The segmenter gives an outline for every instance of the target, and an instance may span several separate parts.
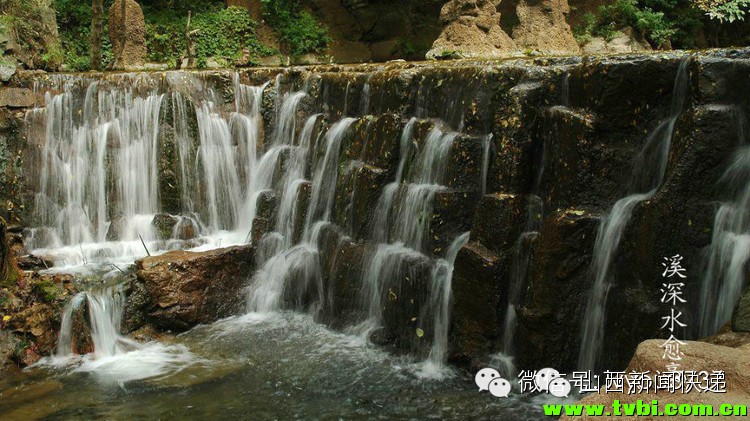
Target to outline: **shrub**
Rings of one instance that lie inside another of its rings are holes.
[[[88,71],[91,66],[89,53],[90,45],[91,21],[91,2],[78,0],[55,0],[57,20],[62,47],[61,55],[65,64],[73,71]],[[102,43],[102,66],[105,68],[112,64],[114,59],[110,40],[108,34],[108,10],[114,0],[104,0],[104,7]]]
[[[681,48],[689,48],[694,47],[696,33],[701,29],[702,23],[699,16],[689,0],[617,0],[611,4],[600,6],[597,15],[590,13],[584,16],[582,25],[575,30],[576,39],[581,43],[588,42],[594,35],[610,40],[618,34],[618,29],[628,26],[634,28],[655,48],[674,46]]]
[[[289,54],[296,56],[308,53],[320,53],[324,51],[330,41],[326,27],[322,26],[309,12],[302,10],[300,0],[261,0],[263,4],[264,16],[269,25],[276,31],[281,42]]]
[[[750,8],[750,0],[696,0],[696,5],[700,10],[704,11],[707,15],[713,19],[717,19],[722,22],[724,21],[733,22],[737,20],[744,20],[748,8]]]
[[[191,30],[197,31],[193,37],[194,53],[198,67],[205,67],[208,60],[213,57],[225,65],[231,65],[247,50],[254,57],[273,54],[273,50],[265,47],[259,42],[254,30],[256,25],[246,9],[234,7],[224,8],[220,3],[218,7],[208,8],[191,16]],[[147,47],[150,61],[165,62],[174,67],[178,67],[178,61],[186,55],[185,27],[187,22],[187,12],[180,16],[175,11],[161,10],[163,11],[147,14]]]

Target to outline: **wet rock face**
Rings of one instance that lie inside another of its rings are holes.
[[[126,312],[126,325],[136,330],[144,321],[162,330],[184,331],[198,324],[212,322],[220,318],[235,314],[242,309],[245,301],[243,289],[247,284],[253,268],[254,250],[251,246],[240,246],[201,253],[177,251],[158,256],[145,258],[136,262],[137,268],[136,276],[129,289],[129,297]]]
[[[736,332],[750,333],[750,289],[746,289],[742,295],[732,317],[732,330]]]
[[[109,36],[112,43],[115,60],[112,68],[123,70],[135,70],[141,68],[146,62],[145,24],[143,12],[139,4],[133,0],[116,0],[109,9]]]
[[[582,318],[593,280],[590,267],[599,225],[616,201],[631,192],[628,180],[635,160],[652,131],[667,117],[681,54],[652,56],[412,63],[239,71],[240,80],[259,85],[281,74],[264,92],[262,146],[274,140],[275,95],[309,87],[296,113],[297,134],[309,116],[319,113],[310,141],[317,147],[306,158],[305,179],[325,155],[325,131],[344,115],[357,118],[342,139],[338,159],[330,219],[315,251],[322,278],[312,281],[294,272],[282,297],[283,307],[317,311],[318,319],[338,329],[362,322],[368,305],[362,295],[364,272],[376,246],[372,241],[377,205],[386,185],[393,183],[401,157],[406,157],[403,176],[408,179],[434,128],[455,132],[440,189],[435,192],[429,217],[422,256],[406,256],[394,265],[383,290],[381,327],[372,339],[399,352],[425,353],[431,341],[429,268],[459,234],[471,230],[470,241],[457,255],[454,275],[449,359],[464,366],[476,366],[500,350],[511,287],[515,283],[514,260],[523,232],[538,232],[530,248],[518,310],[515,350],[520,368],[531,369],[552,366],[568,371],[576,368]],[[641,340],[658,335],[662,310],[659,300],[661,258],[681,253],[692,276],[687,289],[691,303],[698,303],[701,255],[711,240],[711,228],[717,205],[727,194],[715,188],[739,143],[737,111],[747,109],[747,52],[720,53],[692,56],[685,108],[676,123],[664,181],[652,199],[636,205],[614,258],[615,271],[607,309],[604,365],[611,369],[623,368]],[[172,253],[139,261],[137,275],[128,290],[127,331],[148,323],[161,329],[183,330],[242,310],[243,287],[254,270],[252,249],[242,247],[202,254]],[[291,154],[281,153],[272,187],[259,197],[251,238],[257,247],[272,241],[283,196],[277,186],[289,164]],[[164,150],[159,168],[174,172],[161,182],[174,188],[161,197],[160,208],[167,211],[190,193],[179,180],[174,151]],[[291,237],[300,242],[313,186],[305,181],[297,187]],[[234,104],[229,72],[207,72],[200,75],[216,87],[217,99]],[[468,16],[475,28],[485,2],[474,2],[480,10],[451,6],[457,22]],[[163,237],[175,231],[178,218],[165,214],[156,222]],[[161,124],[164,148],[174,147],[167,117]],[[402,144],[402,133],[414,116],[413,131]],[[196,138],[188,156],[193,156],[200,140]],[[41,145],[30,135],[29,145]]]

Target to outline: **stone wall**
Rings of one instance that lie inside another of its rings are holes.
[[[690,303],[698,305],[702,253],[711,240],[712,222],[721,193],[715,186],[739,144],[737,116],[747,113],[748,50],[711,52],[689,56],[677,54],[595,58],[572,58],[302,67],[240,71],[240,82],[259,85],[282,75],[264,91],[264,145],[273,136],[275,101],[279,93],[308,88],[297,112],[298,133],[307,116],[323,113],[312,134],[315,140],[343,115],[357,118],[342,141],[339,168],[354,168],[338,174],[331,222],[321,236],[319,246],[325,298],[318,320],[337,328],[354,324],[364,316],[360,297],[362,274],[372,242],[368,239],[374,206],[385,185],[393,179],[400,155],[399,135],[412,115],[418,117],[409,154],[419,151],[437,120],[462,133],[454,139],[444,190],[436,195],[426,255],[402,262],[393,272],[394,296],[383,309],[383,327],[372,339],[396,351],[426,355],[432,338],[428,312],[420,312],[429,301],[429,270],[431,258],[444,255],[447,245],[462,232],[471,231],[469,243],[459,251],[455,266],[450,361],[467,367],[481,364],[500,349],[519,233],[534,225],[539,235],[531,241],[515,340],[519,365],[527,370],[551,365],[567,371],[576,367],[583,313],[592,281],[590,267],[599,222],[617,200],[624,197],[633,163],[651,131],[667,118],[679,64],[688,59],[689,81],[685,107],[677,122],[664,181],[653,199],[637,204],[615,257],[614,285],[608,301],[604,365],[612,369],[624,367],[640,340],[659,336],[663,306],[659,301],[661,260],[679,252],[691,276],[686,285]],[[303,280],[292,279],[283,300],[285,307],[307,309],[319,298]],[[232,108],[232,71],[201,72],[200,77]],[[279,193],[269,192],[258,211],[252,238],[261,239],[274,217]],[[167,90],[186,89],[176,78],[157,73],[142,77]],[[480,179],[486,135],[492,134],[486,182]],[[308,186],[300,189],[299,209],[306,209]],[[525,209],[538,196],[542,208],[530,215]],[[118,83],[118,75],[106,75],[107,83]],[[416,326],[424,330],[424,336],[413,335]]]

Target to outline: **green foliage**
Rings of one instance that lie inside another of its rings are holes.
[[[574,30],[577,40],[582,43],[589,41],[593,36],[599,36],[609,40],[617,36],[619,30],[625,27],[631,27],[640,33],[654,48],[660,48],[672,46],[679,48],[691,48],[695,46],[695,37],[702,27],[700,16],[690,0],[617,0],[611,4],[601,6],[596,14],[590,13],[584,16],[582,24]]]
[[[206,8],[192,16],[190,29],[195,32],[193,36],[194,54],[198,67],[205,67],[209,59],[213,57],[224,65],[233,65],[246,50],[254,58],[270,55],[275,52],[263,46],[258,40],[254,29],[256,25],[246,9],[234,7],[224,8],[222,3],[214,3],[214,7]],[[150,11],[146,14],[147,46],[150,61],[165,62],[176,68],[180,60],[186,56],[186,46],[185,29],[187,21],[187,12],[183,15],[178,15],[174,10],[162,9],[158,11]]]
[[[198,67],[205,67],[209,59],[213,58],[223,65],[230,66],[246,52],[250,55],[250,64],[259,56],[272,55],[274,51],[261,45],[254,31],[256,23],[251,19],[247,10],[240,8],[225,8],[224,0],[189,0],[185,1],[163,0],[144,0],[139,2],[143,8],[146,27],[146,43],[149,61],[163,63],[167,63],[171,68],[179,67],[183,58],[187,56],[185,31],[188,13],[192,12],[190,31],[196,31],[193,36],[194,56]],[[85,71],[90,69],[89,44],[91,17],[91,2],[78,0],[56,0],[57,16],[63,47],[65,62],[71,70]],[[109,39],[107,27],[108,10],[114,0],[105,0],[104,5],[105,10],[103,38],[102,61],[105,68],[111,65],[114,59],[111,43]]]
[[[698,8],[707,13],[708,16],[723,22],[725,21],[732,22],[739,20],[741,21],[745,19],[745,15],[750,6],[750,0],[697,0],[696,2]]]
[[[418,48],[409,40],[399,39],[396,43],[390,53],[397,55],[401,57],[408,57],[413,55],[418,52]]]
[[[73,71],[88,71],[91,67],[89,51],[90,47],[92,1],[72,0],[55,0],[57,20],[62,47],[61,55],[65,64]],[[104,7],[102,43],[102,64],[105,69],[114,62],[114,55],[108,33],[108,10],[114,0],[104,0]]]
[[[50,42],[50,33],[49,28],[45,21],[45,17],[51,9],[53,0],[0,0],[0,24],[2,31],[9,35],[18,42],[19,46],[33,56],[34,63],[46,69],[53,70],[60,64],[62,56],[59,45]]]
[[[330,41],[326,27],[322,25],[308,12],[303,10],[299,0],[261,0],[263,4],[264,16],[269,24],[277,33],[281,42],[292,56],[297,56],[309,53],[320,53],[324,51]]]

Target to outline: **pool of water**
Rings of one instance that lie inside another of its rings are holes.
[[[401,357],[395,357],[356,337],[334,332],[315,322],[310,315],[282,312],[234,317],[194,329],[162,343],[150,343],[132,351],[105,358],[80,357],[49,359],[23,371],[0,378],[0,420],[133,419],[245,419],[256,420],[294,419],[317,420],[355,419],[540,419],[542,404],[554,398],[544,395],[517,394],[507,398],[496,398],[486,392],[478,392],[471,374],[436,369]]]

